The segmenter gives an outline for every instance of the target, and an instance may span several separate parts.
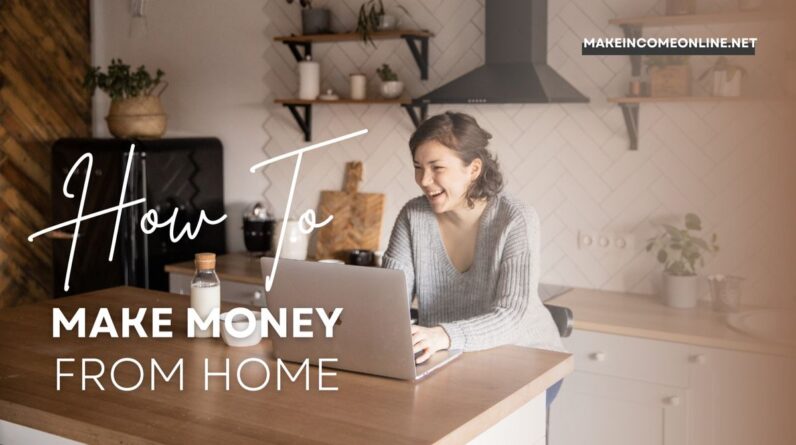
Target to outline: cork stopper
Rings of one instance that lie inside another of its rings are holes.
[[[195,265],[198,270],[211,270],[215,269],[216,257],[215,253],[196,253],[195,256]]]

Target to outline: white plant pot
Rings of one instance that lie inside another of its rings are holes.
[[[676,308],[692,308],[696,306],[699,295],[699,277],[695,275],[693,276],[676,276],[665,273],[663,275],[663,297],[664,303],[668,306]]]
[[[389,99],[393,99],[398,97],[402,94],[404,87],[403,81],[385,81],[381,83],[381,87],[380,92],[383,98]]]

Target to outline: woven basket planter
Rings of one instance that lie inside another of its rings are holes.
[[[118,138],[161,138],[166,131],[167,117],[158,96],[142,96],[112,101],[109,113],[106,119],[109,131],[114,136]]]

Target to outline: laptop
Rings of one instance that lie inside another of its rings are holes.
[[[293,308],[322,308],[328,315],[338,307],[343,309],[334,329],[333,338],[325,338],[325,329],[317,314],[313,314],[313,338],[292,338],[292,326],[288,324],[288,336],[284,338],[271,336],[274,356],[286,361],[301,362],[307,359],[315,365],[320,358],[334,358],[337,362],[324,362],[325,367],[405,380],[420,380],[453,360],[462,353],[458,350],[439,351],[422,364],[416,365],[411,338],[410,311],[404,275],[401,271],[378,268],[285,259],[280,258],[272,288],[266,295],[266,304],[269,310],[276,312],[281,308],[287,308],[290,321]],[[260,259],[263,278],[270,275],[274,259],[265,257]]]

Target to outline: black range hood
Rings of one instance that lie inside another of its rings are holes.
[[[440,103],[454,104],[461,103],[583,103],[590,101],[547,64],[547,0],[485,0],[485,64],[413,101],[417,105]]]

